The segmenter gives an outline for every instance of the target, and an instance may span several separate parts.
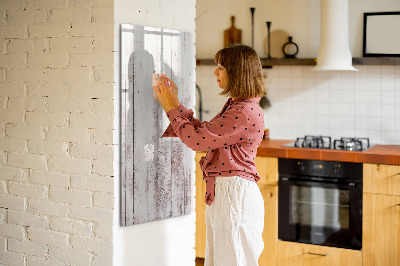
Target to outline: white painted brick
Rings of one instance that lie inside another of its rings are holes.
[[[0,55],[0,67],[10,67],[19,66],[23,66],[24,62],[24,56],[22,55],[15,55],[9,54],[11,55]]]
[[[90,8],[86,7],[75,8],[71,7],[69,8],[55,9],[51,9],[49,13],[50,13],[49,18],[49,23],[65,23],[78,22],[89,23],[91,20],[91,12]]]
[[[107,266],[112,265],[113,261],[113,255],[111,254],[96,254],[94,258],[93,259],[93,265],[100,266]]]
[[[38,214],[33,213],[21,212],[10,210],[8,212],[8,223],[11,224],[27,226],[44,229],[48,227],[49,225],[49,221],[48,217]]]
[[[38,185],[38,184],[23,183],[11,182],[11,180],[8,184],[8,190],[11,195],[34,198],[39,199],[43,199],[47,197],[48,191],[47,186]]]
[[[74,128],[98,128],[105,129],[105,128],[109,129],[113,124],[113,115],[109,114],[104,114],[100,116],[96,114],[71,114],[70,119],[70,126]]]
[[[0,236],[9,237],[22,240],[24,239],[25,230],[24,230],[23,226],[10,224],[0,224]]]
[[[24,173],[24,171],[20,169],[6,166],[2,166],[1,168],[0,166],[0,176],[2,180],[21,181]]]
[[[21,97],[16,98],[14,97],[10,97],[7,104],[9,111],[16,112],[25,110],[26,111],[46,111],[47,109],[47,103],[46,98],[42,97],[32,96],[34,97],[25,97],[21,98]]]
[[[21,197],[14,196],[8,195],[0,195],[0,207],[1,207],[18,210],[24,210],[25,208],[25,199]]]
[[[41,258],[33,256],[27,256],[27,265],[32,266],[65,266],[65,263],[61,262],[59,262],[43,258]]]
[[[0,165],[5,165],[3,166],[7,165],[7,157],[8,153],[3,151],[0,151]]]
[[[113,174],[113,163],[111,162],[106,162],[99,160],[94,160],[93,165],[92,173],[97,174],[101,176],[112,176]]]
[[[50,51],[51,53],[56,52],[62,52],[83,53],[87,53],[92,52],[92,38],[90,37],[66,37],[62,38],[51,38],[50,41]]]
[[[114,76],[113,68],[111,67],[95,67],[94,70],[94,79],[99,82],[108,82],[113,80]]]
[[[93,51],[96,52],[110,52],[114,50],[114,40],[112,37],[100,36],[94,36],[93,39]]]
[[[40,127],[19,126],[11,125],[13,124],[9,124],[7,125],[6,126],[6,136],[10,138],[19,139],[30,140],[44,140],[46,135],[44,129]]]
[[[26,229],[28,233],[27,238],[32,241],[35,242],[59,247],[64,248],[68,247],[68,234],[57,232],[30,227]]]
[[[70,153],[71,155],[79,158],[94,159],[102,160],[108,162],[112,162],[114,158],[113,150],[113,146],[109,145],[93,144],[82,144],[75,143],[71,144],[71,149]]]
[[[107,22],[103,23],[99,22],[93,22],[89,23],[72,23],[72,25],[70,31],[70,35],[75,37],[76,36],[104,36],[108,34],[111,38],[112,37],[113,27],[114,27],[112,22]]]
[[[7,24],[31,24],[36,23],[47,22],[47,10],[41,9],[29,9],[27,10],[11,10],[7,11]]]
[[[7,214],[8,210],[4,208],[0,208],[0,224],[5,223],[6,223]],[[4,182],[0,182],[0,188],[1,186],[3,183]]]
[[[69,215],[69,217],[81,220],[99,222],[110,223],[111,225],[112,221],[112,217],[113,213],[112,210],[94,207],[88,207],[75,205],[71,205],[71,211]]]
[[[112,225],[109,224],[97,223],[94,226],[94,233],[97,238],[112,240],[113,236],[112,231]]]
[[[90,265],[91,255],[91,254],[84,251],[79,251],[72,249],[66,249],[50,246],[49,249],[49,258],[53,260],[58,260],[68,264],[86,265]]]
[[[17,124],[21,124],[23,123],[24,115],[25,113],[20,111],[18,112],[14,112],[9,111],[5,112],[0,112],[0,122],[10,123]]]
[[[46,9],[60,8],[67,7],[67,0],[29,0],[28,3],[28,8],[48,8]]]
[[[24,96],[24,84],[21,82],[4,82],[0,83],[0,96],[7,96],[20,97]]]
[[[35,112],[27,112],[26,115],[26,122],[28,125],[35,126],[68,126],[69,122],[69,114],[67,113],[56,113],[42,112],[39,111]]]
[[[92,13],[92,19],[97,22],[113,22],[114,18],[113,13],[113,8],[111,7],[94,7]]]
[[[31,68],[39,68],[43,67],[54,68],[62,68],[68,66],[69,61],[68,54],[64,53],[51,53],[49,54],[29,54],[28,59],[28,67]]]
[[[89,206],[91,205],[91,192],[81,190],[61,188],[55,187],[50,187],[49,194],[49,196],[50,200],[54,201],[72,203],[80,205],[84,205]]]
[[[112,52],[97,52],[99,53],[87,54],[81,54],[83,53],[77,54],[71,54],[70,60],[70,64],[72,67],[89,66],[108,66],[113,64],[113,59],[114,56]]]
[[[6,195],[7,189],[7,182],[3,180],[0,180],[0,194],[4,195],[5,193]]]
[[[113,192],[113,180],[114,182],[113,178],[109,177],[105,177],[97,175],[92,174],[88,176],[76,175],[71,175],[71,187],[79,189],[94,191],[103,192]]]
[[[46,77],[46,71],[45,69],[41,69],[17,68],[17,67],[7,71],[7,78],[5,78],[9,81],[24,81],[35,82],[44,81]]]
[[[70,91],[70,95],[71,97],[80,98],[104,98],[109,99],[113,98],[113,88],[112,83],[101,83],[95,84],[97,83],[70,83],[69,86]]]
[[[68,205],[64,203],[52,202],[47,200],[43,200],[29,199],[29,202],[28,211],[32,213],[36,213],[53,216],[62,217],[66,217],[69,211]]]
[[[47,72],[47,78],[48,80],[57,81],[61,81],[70,82],[71,80],[76,81],[91,81],[91,75],[92,77],[91,68],[87,67],[76,67],[78,68],[57,69],[48,69]]]
[[[0,98],[0,111],[3,112],[7,111],[7,107],[8,97],[3,97],[5,96],[1,97]]]
[[[86,159],[73,158],[63,157],[52,157],[54,158],[50,158],[48,162],[48,166],[50,171],[59,171],[68,173],[81,174],[89,174],[91,170],[91,161]]]
[[[6,77],[6,73],[5,69],[0,68],[0,82],[3,82],[4,81]]]
[[[3,253],[5,252],[1,251],[0,252],[0,263],[2,266],[4,265],[9,266],[17,266],[24,265],[24,257],[22,254],[18,254],[10,252]]]
[[[0,25],[0,36],[2,36],[2,38],[11,38],[22,39],[27,37],[27,33],[26,26],[24,25],[10,25],[4,26]]]
[[[68,93],[67,83],[63,82],[57,82],[47,81],[49,82],[31,83],[27,83],[27,87],[28,95],[31,96],[57,96],[66,97]]]
[[[67,143],[63,142],[57,142],[41,141],[29,140],[28,143],[28,151],[31,153],[35,154],[52,155],[60,156],[67,155],[68,150],[69,146]]]
[[[70,179],[68,174],[51,172],[35,170],[31,170],[29,177],[30,182],[40,184],[48,185],[52,185],[62,187],[66,187],[70,186]]]
[[[71,243],[73,248],[79,250],[92,252],[100,254],[108,254],[112,253],[112,242],[110,241],[95,238],[72,235],[71,238]]]
[[[110,0],[69,0],[68,2],[69,6],[76,6],[74,7],[87,6],[95,7],[102,6],[112,6],[113,4],[114,3]]]
[[[35,255],[43,257],[45,257],[47,249],[45,244],[41,244],[35,243],[31,241],[21,241],[10,238],[8,241],[8,250],[17,253],[19,253],[27,255]]]
[[[42,53],[47,51],[46,40],[47,39],[10,39],[10,40],[8,44],[8,53],[11,54],[24,54],[25,52],[32,53]]]
[[[69,33],[70,28],[68,23],[50,24],[45,23],[47,24],[33,24],[29,25],[29,30],[28,28],[29,36],[30,38],[45,37],[60,37],[67,36]]]
[[[94,193],[93,198],[93,205],[98,207],[111,208],[109,209],[113,208],[114,201],[114,197],[112,195],[108,194]]]
[[[62,232],[81,235],[86,236],[90,236],[92,232],[92,223],[83,221],[81,221],[77,220],[55,217],[51,219],[50,224],[50,228],[54,231]]]
[[[98,144],[113,144],[113,130],[108,130],[94,129],[93,131],[92,142]]]
[[[66,128],[50,127],[47,135],[47,139],[53,141],[77,142],[81,143],[86,142],[87,138],[87,129],[83,128],[79,129]]]
[[[40,155],[25,153],[27,154],[13,153],[9,153],[8,160],[9,167],[10,166],[24,168],[36,169],[39,170],[45,170],[47,169],[46,164],[46,159],[44,156]]]
[[[113,1],[109,0],[91,0],[91,5],[95,7],[98,6],[111,6],[113,5]]]
[[[49,105],[49,110],[56,112],[64,111],[78,113],[95,113],[99,115],[105,113],[109,113],[109,114],[113,113],[113,100],[109,99],[99,99],[77,98],[52,97],[48,99]]]
[[[0,236],[0,254],[4,254],[6,251],[7,242],[7,238]]]
[[[2,0],[1,3],[1,8],[7,10],[13,10],[24,9],[22,8],[26,7],[26,2],[23,0]]]

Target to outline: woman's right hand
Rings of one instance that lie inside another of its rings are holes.
[[[171,89],[171,96],[173,104],[176,109],[179,107],[180,103],[178,99],[178,89],[175,83],[169,78],[165,76],[161,76],[160,79],[164,82],[169,82]]]

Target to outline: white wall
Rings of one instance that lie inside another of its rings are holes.
[[[112,265],[112,249],[113,195],[113,144],[112,139],[113,117],[113,41],[113,0],[78,1],[74,0],[42,1],[2,0],[0,6],[0,173],[0,265]]]
[[[271,138],[292,139],[308,134],[325,134],[335,138],[344,137],[370,137],[372,143],[391,144],[400,144],[400,66],[355,66],[360,72],[314,72],[310,66],[275,66],[271,69],[264,70],[267,88],[272,107],[265,112],[266,127],[270,129]],[[238,28],[249,29],[243,42],[250,45],[250,6],[256,6],[256,18],[264,26],[262,30],[256,30],[255,48],[261,57],[266,56],[261,43],[266,35],[265,20],[272,20],[272,27],[280,28],[292,33],[300,49],[298,57],[317,57],[319,42],[319,1],[296,1],[286,0],[284,1],[234,1],[221,1],[217,4],[226,9],[218,9],[219,16],[213,19],[216,11],[214,1],[203,1],[197,4],[197,50],[198,58],[213,58],[214,53],[222,47],[222,30],[229,27],[229,17],[239,11],[245,13],[237,18]],[[400,2],[391,0],[373,1],[349,0],[350,14],[349,20],[350,46],[354,57],[362,56],[362,12],[385,11],[400,10]],[[218,112],[226,100],[225,96],[216,96],[219,91],[213,72],[214,66],[198,66],[196,83],[202,88],[203,109],[208,110],[210,114],[203,114],[203,120],[209,120]],[[261,18],[257,16],[263,12],[267,14]]]
[[[120,226],[118,211],[114,213],[114,265],[143,266],[157,266],[164,265],[179,266],[194,265],[195,255],[194,247],[195,243],[195,214],[194,210],[195,202],[194,172],[192,178],[193,212],[189,215],[125,227]],[[114,48],[115,52],[114,63],[115,98],[119,103],[119,84],[120,80],[119,57],[119,29],[121,23],[128,23],[136,25],[152,26],[191,32],[193,37],[193,67],[192,74],[194,83],[195,71],[195,49],[194,44],[195,36],[194,32],[195,26],[195,0],[177,0],[173,1],[163,0],[159,1],[153,0],[146,1],[138,0],[114,0],[114,29],[115,33]],[[119,187],[120,179],[119,172],[115,172],[115,194],[117,199],[119,198]],[[115,153],[115,169],[119,169],[120,161],[118,152]],[[119,130],[115,130],[114,141],[119,142]],[[118,199],[115,203],[115,209],[119,211],[119,202]],[[118,118],[113,128],[119,129]],[[115,107],[115,114],[119,113],[118,103]],[[194,165],[194,152],[193,154],[193,167]]]
[[[242,41],[244,44],[251,45],[251,18],[250,7],[255,7],[254,24],[254,47],[261,58],[266,56],[264,43],[267,33],[266,21],[271,21],[271,31],[282,30],[288,33],[299,46],[298,58],[313,58],[317,56],[318,52],[320,33],[320,0],[282,0],[278,1],[270,0],[223,0],[219,1],[209,0],[203,0],[198,2],[196,9],[197,14],[196,21],[196,38],[197,58],[213,58],[215,52],[223,47],[223,30],[230,28],[230,16],[234,15],[236,18],[235,26],[242,30]],[[362,44],[363,12],[400,11],[400,2],[397,0],[349,0],[349,41],[353,57],[362,57]]]

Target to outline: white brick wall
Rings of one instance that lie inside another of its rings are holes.
[[[114,115],[113,76],[113,0],[1,0],[0,9],[0,265],[112,265],[112,228],[114,207],[113,174],[114,144],[112,140]]]

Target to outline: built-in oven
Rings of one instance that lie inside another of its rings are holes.
[[[363,171],[362,164],[356,163],[312,160],[285,159],[281,157],[278,161],[279,182],[278,205],[278,238],[282,240],[328,246],[360,250],[362,246],[362,177]]]

